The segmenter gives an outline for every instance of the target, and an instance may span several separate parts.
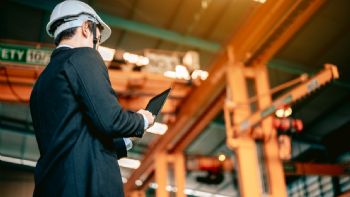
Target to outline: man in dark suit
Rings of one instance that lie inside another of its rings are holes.
[[[100,18],[92,8],[83,2],[71,0],[62,2],[55,7],[51,15],[47,28],[48,34],[54,37],[57,48],[53,51],[50,62],[38,79],[33,89],[30,100],[30,106],[36,138],[39,145],[40,157],[35,170],[35,188],[33,196],[124,196],[120,170],[116,159],[126,156],[127,147],[131,145],[130,137],[142,137],[144,130],[154,123],[154,118],[150,112],[141,110],[136,113],[123,110],[118,102],[116,94],[111,86],[107,69],[99,53],[95,50],[99,43],[104,41],[111,35],[111,30]]]

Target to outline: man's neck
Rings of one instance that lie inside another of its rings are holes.
[[[82,47],[81,44],[78,43],[73,40],[62,40],[59,44],[58,46],[68,46],[72,48]]]
[[[64,45],[72,47],[70,48],[86,47],[93,47],[88,45],[90,44],[85,40],[77,39],[72,38],[74,39],[65,39],[60,42],[59,45]]]

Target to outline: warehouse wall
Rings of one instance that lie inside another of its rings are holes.
[[[14,167],[10,167],[3,164],[0,164],[0,196],[3,197],[31,197],[33,192],[34,186],[34,179],[32,170],[24,169],[18,169]]]

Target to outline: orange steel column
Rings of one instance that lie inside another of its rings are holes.
[[[185,164],[185,159],[183,153],[179,152],[174,154],[174,162],[173,160],[175,175],[175,182],[177,190],[176,191],[176,197],[185,197],[184,191],[185,189],[186,171]]]
[[[239,184],[241,196],[246,197],[260,197],[262,194],[259,166],[255,141],[247,135],[243,136],[235,137],[235,134],[233,130],[227,130],[227,143],[230,148],[233,149],[236,154],[237,158],[237,163],[239,179]],[[235,63],[233,57],[233,51],[229,49],[229,53],[228,53],[230,61],[228,62],[227,69],[227,79],[228,87],[227,96],[230,101],[234,103],[231,104],[237,106],[233,108],[234,115],[232,120],[229,120],[235,125],[241,122],[242,120],[250,115],[250,109],[249,105],[245,105],[248,103],[248,98],[247,87],[245,78],[244,73],[244,66],[239,63]]]
[[[157,152],[155,158],[155,180],[157,184],[156,195],[158,197],[167,197],[169,196],[167,191],[166,190],[167,183],[168,177],[168,169],[167,154],[164,152]]]
[[[286,185],[284,175],[283,166],[281,161],[279,157],[279,148],[277,139],[276,130],[272,126],[272,117],[268,117],[261,122],[261,126],[265,140],[263,145],[264,149],[265,159],[265,164],[267,172],[268,183],[269,187],[269,192],[271,197],[280,197],[287,196],[286,189]],[[255,65],[255,80],[257,95],[261,95],[258,100],[259,109],[263,109],[271,105],[272,102],[270,94],[266,94],[270,91],[268,73],[266,65]]]
[[[240,145],[236,148],[234,150],[237,156],[237,164],[239,179],[239,183],[240,193],[242,197],[258,197],[262,196],[261,182],[260,178],[259,165],[257,157],[256,145],[253,138],[245,137],[239,140]]]
[[[157,184],[156,195],[158,197],[164,197],[169,196],[169,193],[166,188],[167,188],[168,182],[168,172],[171,168],[169,164],[173,164],[173,170],[175,178],[176,193],[176,197],[185,197],[184,191],[185,189],[186,171],[185,164],[185,160],[184,156],[182,152],[177,152],[173,154],[168,154],[164,152],[162,152],[157,154],[155,158],[155,180]]]

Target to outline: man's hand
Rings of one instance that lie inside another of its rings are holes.
[[[137,111],[137,113],[142,114],[145,119],[147,119],[148,127],[144,129],[146,129],[150,127],[154,124],[155,119],[154,115],[150,112],[146,110],[140,109],[141,110]]]

